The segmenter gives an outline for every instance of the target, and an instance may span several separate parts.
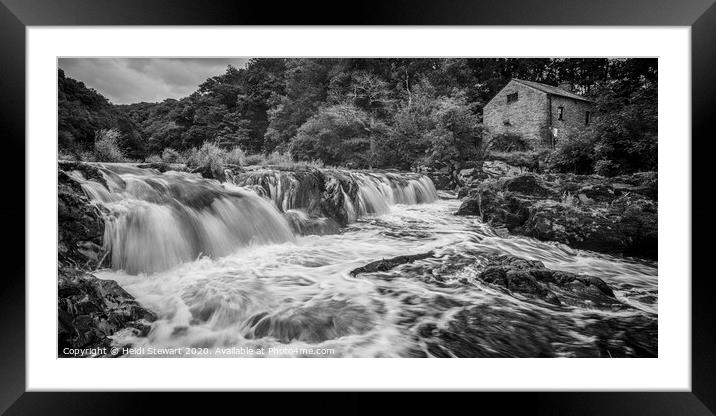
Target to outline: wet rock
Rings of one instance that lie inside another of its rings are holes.
[[[225,170],[220,166],[202,166],[190,170],[191,173],[199,174],[206,179],[215,179],[221,182],[226,182],[227,178]]]
[[[536,174],[524,174],[504,180],[503,188],[508,191],[518,193],[524,195],[538,197],[550,197],[558,195],[558,194],[555,190],[548,186],[546,182]]]
[[[90,164],[61,162],[58,174],[58,324],[58,352],[61,357],[65,348],[99,348],[112,346],[111,336],[120,331],[129,331],[137,336],[145,336],[149,330],[149,322],[155,319],[154,314],[138,305],[134,298],[121,288],[116,282],[98,279],[88,272],[102,266],[108,254],[102,246],[105,228],[103,213],[99,207],[91,203],[84,193],[80,184],[68,172],[79,172],[84,177],[107,186],[105,179],[97,166]]]
[[[490,177],[489,175],[485,173],[481,167],[475,167],[461,170],[458,174],[458,179],[460,183],[468,185],[472,185],[480,182]]]
[[[420,173],[425,175],[430,178],[433,183],[438,190],[452,190],[456,187],[450,170],[446,167],[437,167],[421,166],[416,170]]]
[[[325,216],[333,219],[343,226],[354,221],[357,217],[355,204],[352,202],[356,200],[356,195],[358,191],[358,185],[349,177],[336,172],[332,172],[327,175],[325,182],[325,189],[321,195],[320,206]]]
[[[425,179],[421,175],[413,173],[386,171],[367,171],[358,173],[340,169],[304,167],[283,168],[279,167],[259,167],[255,168],[247,168],[233,177],[232,181],[238,185],[255,189],[259,187],[263,189],[263,194],[274,202],[278,209],[285,213],[291,210],[300,210],[312,218],[325,217],[342,226],[354,222],[359,216],[376,212],[381,208],[381,204],[374,204],[370,198],[364,198],[360,192],[363,181],[377,180],[375,175],[381,174],[381,181],[387,181],[394,191],[399,187],[401,192],[395,193],[402,195],[405,190],[411,188],[418,202],[428,200],[434,197],[424,186],[416,188],[411,181]],[[387,186],[386,182],[373,182],[373,186]]]
[[[494,160],[489,161],[484,161],[482,165],[482,171],[487,178],[494,179],[515,176],[523,173],[523,169],[510,165],[504,161]]]
[[[582,203],[587,203],[591,201],[598,202],[611,202],[617,197],[617,193],[613,187],[607,184],[599,183],[601,184],[597,184],[584,186],[578,189],[576,193],[580,198]]]
[[[103,248],[104,221],[99,207],[90,203],[81,188],[80,184],[63,171],[59,170],[58,175],[58,256],[61,264],[88,268],[92,269],[98,267],[105,255]]]
[[[83,177],[89,180],[93,180],[107,187],[107,183],[104,177],[101,172],[97,167],[96,164],[91,163],[67,161],[58,161],[59,171],[67,172],[76,171],[81,173]]]
[[[505,179],[483,183],[468,192],[456,215],[478,215],[486,222],[505,227],[512,233],[529,236],[546,241],[557,241],[575,248],[608,253],[653,258],[657,257],[657,237],[658,227],[657,202],[646,195],[655,195],[656,181],[655,175],[639,174],[631,177],[603,178],[596,176],[562,175],[551,174],[541,175],[528,174]],[[613,181],[619,181],[637,192],[626,192]]]
[[[364,266],[355,269],[350,272],[351,277],[363,273],[385,272],[392,269],[400,265],[413,262],[435,256],[433,251],[428,251],[430,252],[413,255],[399,256],[372,262]]]
[[[324,217],[311,217],[301,211],[289,210],[284,215],[292,229],[296,234],[303,235],[318,235],[335,234],[340,231],[340,225],[331,219]]]
[[[471,198],[464,201],[459,208],[456,215],[481,215],[480,208],[480,195],[478,194],[475,198]]]
[[[89,348],[106,347],[112,344],[110,336],[122,330],[131,330],[140,336],[148,334],[150,322],[156,319],[156,314],[143,308],[125,291],[115,281],[99,279],[89,273],[70,267],[60,267],[58,275],[58,354],[63,357],[65,348]]]
[[[622,305],[616,299],[613,291],[607,283],[597,277],[547,269],[542,262],[528,260],[513,256],[506,255],[490,257],[484,269],[477,277],[487,283],[503,287],[514,293],[543,300],[549,303],[557,305],[563,304],[582,305],[588,302],[604,307],[609,307]]]
[[[649,199],[656,200],[658,197],[658,177],[656,172],[643,172],[630,175],[624,175],[610,178],[610,183],[613,188],[621,194],[627,193],[627,192],[641,195]]]
[[[291,210],[301,210],[305,212],[311,217],[325,217],[343,226],[355,220],[356,216],[354,202],[357,198],[358,184],[347,174],[338,170],[327,169],[321,170],[314,168],[309,167],[292,169],[266,168],[250,169],[236,175],[233,183],[242,186],[262,187],[264,195],[273,200],[278,208],[284,212]]]

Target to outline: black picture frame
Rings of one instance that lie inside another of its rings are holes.
[[[25,30],[27,26],[58,25],[313,25],[321,24],[418,25],[608,25],[691,26],[692,92],[692,190],[703,190],[692,194],[692,215],[703,218],[708,205],[704,200],[711,189],[707,162],[699,159],[709,157],[703,146],[713,140],[709,124],[716,102],[716,9],[713,0],[605,0],[574,0],[566,3],[560,0],[442,1],[363,1],[339,8],[336,2],[296,2],[279,5],[272,2],[258,2],[175,0],[0,0],[0,90],[2,94],[0,117],[5,158],[5,202],[0,205],[6,225],[5,269],[0,281],[0,412],[10,415],[31,414],[124,414],[150,402],[172,403],[188,410],[205,401],[178,396],[120,393],[54,393],[26,392],[25,351],[25,271],[24,254],[33,247],[25,247],[25,223],[33,219],[26,217],[25,194],[25,152]],[[482,393],[468,401],[484,409],[497,404],[501,413],[587,415],[716,415],[716,346],[714,280],[710,273],[698,273],[697,264],[703,264],[709,244],[697,244],[697,237],[706,235],[710,227],[699,226],[692,233],[692,392],[638,392]],[[355,411],[366,405],[363,399],[343,398],[343,406]],[[238,404],[234,395],[220,395],[213,403],[225,401],[245,410],[249,404]],[[408,400],[404,407],[421,406],[422,400]],[[672,280],[691,276],[667,276]],[[295,400],[285,400],[282,405],[291,405]],[[272,401],[271,406],[280,406],[281,402]],[[267,403],[265,399],[257,399],[257,403]]]

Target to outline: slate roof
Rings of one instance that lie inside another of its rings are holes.
[[[557,87],[541,83],[513,78],[512,80],[546,93],[550,94],[569,98],[589,102],[593,101],[584,97],[570,92]]]

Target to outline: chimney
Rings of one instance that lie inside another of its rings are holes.
[[[572,92],[572,86],[570,82],[565,81],[558,83],[558,87],[566,91]]]

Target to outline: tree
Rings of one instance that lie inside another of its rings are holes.
[[[384,134],[386,129],[384,125],[372,119],[368,114],[351,103],[344,103],[331,106],[323,107],[300,127],[295,138],[291,142],[289,148],[292,155],[299,160],[319,160],[328,165],[339,165],[357,167],[371,167],[375,165],[371,145],[373,139]]]
[[[612,174],[656,168],[656,90],[658,76],[656,59],[550,58],[255,58],[243,68],[228,66],[225,73],[206,79],[193,94],[178,100],[115,106],[97,92],[59,72],[59,141],[61,149],[74,153],[92,149],[95,131],[115,128],[120,131],[119,144],[130,158],[139,159],[151,154],[159,155],[168,147],[184,152],[210,142],[225,150],[238,147],[249,153],[291,150],[296,159],[320,159],[329,164],[407,169],[429,164],[457,171],[481,156],[481,115],[483,106],[513,78],[550,83],[569,82],[573,88],[597,101],[598,107],[592,125],[571,144],[562,146],[551,160],[571,162],[554,165],[560,169]]]
[[[285,95],[274,94],[270,100],[271,108],[268,112],[269,124],[264,139],[264,151],[269,151],[286,146],[291,138],[295,136],[300,126],[313,115],[315,114],[327,95],[327,82],[329,66],[326,60],[320,59],[290,59],[286,61],[285,86]]]

